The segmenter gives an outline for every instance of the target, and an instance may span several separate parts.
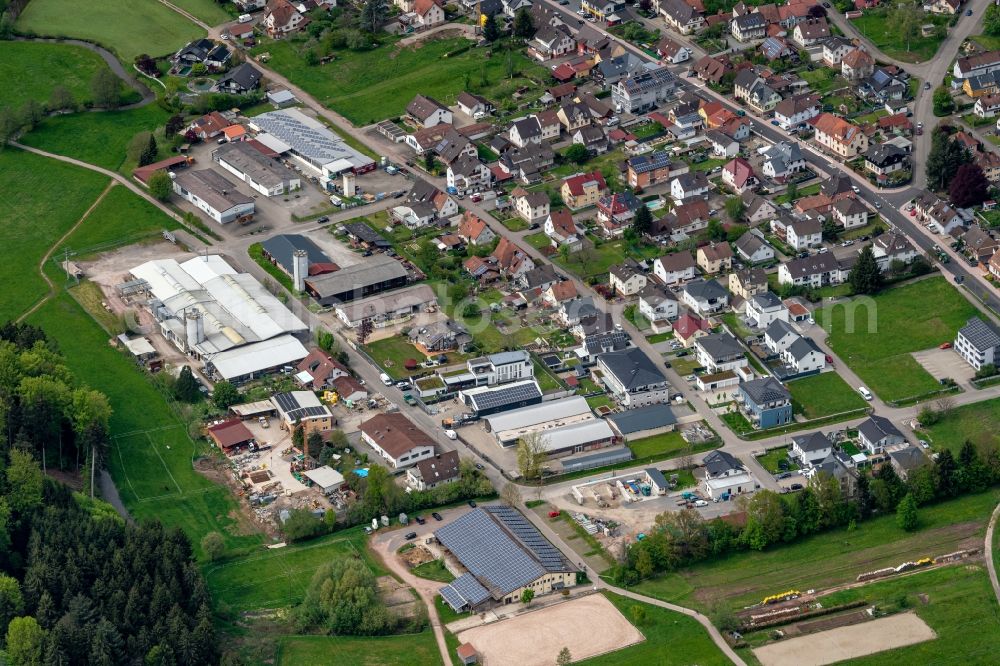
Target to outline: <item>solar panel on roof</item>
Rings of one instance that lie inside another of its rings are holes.
[[[480,412],[509,404],[541,397],[541,392],[535,383],[517,385],[479,394],[474,394],[472,397],[475,408]]]
[[[475,578],[472,574],[466,573],[452,581],[450,585],[469,605],[476,606],[489,598],[489,593]]]
[[[442,597],[456,612],[461,612],[465,606],[465,600],[455,591],[451,585],[447,585],[439,590]]]

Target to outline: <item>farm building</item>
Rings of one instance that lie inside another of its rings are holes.
[[[344,172],[364,173],[375,169],[376,165],[373,160],[347,145],[343,140],[320,122],[307,116],[297,109],[292,108],[268,112],[252,118],[249,124],[252,129],[258,132],[256,139],[279,154],[288,153],[298,162],[320,178],[324,184],[335,179]]]
[[[305,252],[305,269],[303,277],[331,273],[340,269],[311,239],[299,234],[278,234],[262,242],[261,246],[265,257],[290,277],[295,277],[295,268],[296,252]]]
[[[207,431],[209,437],[219,449],[228,454],[248,445],[254,441],[254,435],[244,424],[240,419],[230,419],[221,421],[208,426]]]
[[[212,366],[215,375],[229,380],[241,381],[299,361],[308,354],[300,339],[308,337],[308,327],[249,274],[236,272],[220,255],[206,255],[179,263],[174,259],[152,260],[132,269],[133,285],[149,296],[147,305],[164,337],[183,352]]]
[[[206,169],[202,170],[187,170],[174,174],[173,191],[187,201],[208,215],[211,219],[220,224],[226,224],[234,221],[245,223],[252,220],[255,210],[254,199],[238,191],[236,185],[216,171]]]
[[[324,306],[337,304],[378,294],[391,289],[404,286],[407,281],[407,271],[400,262],[390,257],[382,255],[371,258],[363,263],[356,264],[335,272],[306,278],[305,283],[306,289]]]
[[[245,142],[238,141],[225,144],[212,152],[212,159],[221,166],[247,184],[254,190],[268,197],[281,195],[301,188],[301,181],[299,175],[273,159],[267,157]]]
[[[485,607],[491,603],[506,604],[518,602],[523,590],[530,589],[538,596],[576,585],[577,568],[554,546],[516,509],[506,506],[490,506],[472,510],[435,532],[435,538],[469,571],[440,590],[443,599],[458,612]]]
[[[342,474],[328,466],[324,465],[315,469],[304,471],[303,475],[316,485],[321,492],[325,494],[330,494],[340,488],[344,483],[344,478]]]
[[[618,435],[628,441],[634,440],[672,430],[676,427],[677,420],[671,409],[663,405],[650,405],[650,406],[613,414],[607,417],[608,422]]]

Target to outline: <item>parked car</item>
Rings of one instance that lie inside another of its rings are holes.
[[[457,438],[457,434],[455,430],[451,429],[445,429],[444,433],[446,437],[452,440],[456,440]]]
[[[477,462],[476,464],[475,462],[475,467],[476,469],[481,471],[485,469],[485,468],[482,464]]]
[[[965,16],[972,16],[973,14],[973,10],[971,9],[967,9],[965,13]]]
[[[945,342],[939,345],[939,349],[946,350],[952,348],[952,343],[950,342]]]
[[[437,512],[434,512],[430,515],[437,521],[442,521],[443,519],[441,515]]]
[[[317,219],[317,223],[323,224],[329,221],[329,217],[324,215],[325,216],[322,216]]]
[[[694,502],[695,507],[704,507],[708,505],[708,502],[704,500],[699,499]]]
[[[803,485],[799,483],[793,483],[795,484],[791,484],[790,489],[793,491],[801,490],[803,489]]]
[[[862,386],[858,388],[859,392],[865,400],[871,401],[873,399],[873,395],[866,387]]]
[[[477,503],[473,500],[469,500],[468,503],[469,506],[473,508],[475,508],[477,507]]]
[[[426,521],[422,516],[417,516],[416,515],[415,520],[419,525],[423,525],[427,522]]]
[[[824,356],[827,363],[832,364],[833,362],[833,357],[830,355],[828,354]]]
[[[416,532],[410,532],[405,535],[405,540],[410,540],[415,539],[417,535]]]

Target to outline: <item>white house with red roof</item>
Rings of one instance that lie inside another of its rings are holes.
[[[571,253],[580,250],[582,245],[583,232],[574,220],[571,213],[565,210],[556,210],[549,214],[544,224],[544,232],[551,239],[553,246],[558,247],[564,245],[569,246]]]
[[[268,5],[263,24],[268,36],[275,39],[298,31],[308,25],[310,19],[302,14],[289,0],[273,0]]]
[[[681,342],[687,348],[691,348],[695,340],[709,334],[710,326],[706,320],[689,313],[685,313],[678,318],[673,325],[674,337]]]
[[[415,0],[413,12],[415,16],[414,25],[418,27],[427,28],[443,23],[445,20],[445,12],[437,0]]]
[[[641,207],[642,203],[635,195],[627,191],[603,197],[597,202],[597,221],[602,227],[603,233],[609,237],[616,237],[622,235],[634,216],[636,211]]]
[[[737,194],[741,194],[748,190],[757,186],[759,182],[751,165],[744,158],[738,157],[731,160],[723,167],[722,174],[722,180],[724,184]]]

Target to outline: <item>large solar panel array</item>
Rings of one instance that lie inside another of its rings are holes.
[[[437,530],[435,534],[438,539],[469,571],[479,582],[489,589],[492,596],[498,599],[536,580],[545,574],[545,570],[481,508],[469,512],[457,520]]]
[[[512,507],[499,505],[486,507],[488,511],[501,520],[522,544],[527,547],[547,571],[564,571],[568,566],[561,552],[555,547],[518,511]]]
[[[442,597],[456,612],[460,612],[464,610],[466,603],[465,601],[451,585],[447,585],[438,590]]]
[[[449,586],[456,593],[470,606],[474,607],[487,600],[490,596],[489,592],[480,584],[472,574],[466,573],[454,580]]]
[[[322,406],[315,406],[301,407],[291,392],[275,394],[274,398],[282,410],[287,414],[289,419],[295,421],[314,416],[319,416],[327,414],[327,410]]]
[[[474,408],[478,411],[485,411],[512,404],[543,397],[538,387],[534,382],[515,385],[487,392],[475,394],[471,396]]]

